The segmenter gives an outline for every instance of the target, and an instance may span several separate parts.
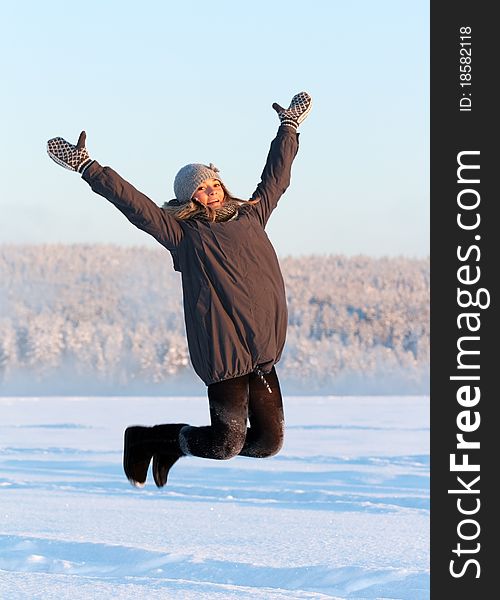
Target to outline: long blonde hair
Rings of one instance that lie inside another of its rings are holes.
[[[199,218],[213,222],[217,220],[217,211],[220,210],[209,207],[194,199],[182,203],[175,199],[163,204],[162,208],[170,213],[178,220],[187,220]],[[222,181],[218,180],[221,184],[224,194],[224,198],[222,208],[231,205],[237,207],[247,205],[253,205],[259,202],[260,198],[244,201],[233,196],[226,187]]]

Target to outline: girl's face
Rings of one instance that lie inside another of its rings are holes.
[[[193,199],[195,199],[202,204],[211,208],[218,208],[224,203],[224,191],[219,180],[215,179],[207,179],[199,186],[193,195]]]

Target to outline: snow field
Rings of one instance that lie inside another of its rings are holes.
[[[158,491],[150,479],[143,490],[131,488],[121,471],[122,429],[133,423],[149,424],[181,420],[204,425],[209,417],[205,398],[59,398],[0,398],[0,598],[7,600],[37,598],[201,598],[299,599],[304,598],[423,600],[429,598],[429,462],[428,397],[286,397],[287,434],[284,448],[278,456],[263,461],[241,457],[221,462],[185,457],[172,469],[169,487]]]

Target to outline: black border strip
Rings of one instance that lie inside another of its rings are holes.
[[[497,541],[496,495],[497,463],[500,459],[496,415],[500,400],[494,374],[500,372],[498,310],[498,266],[500,229],[495,219],[495,204],[500,203],[496,182],[499,154],[495,138],[499,128],[493,88],[498,78],[499,30],[492,13],[493,4],[479,0],[431,3],[431,598],[479,599],[495,597]],[[469,470],[464,466],[455,471],[450,469],[450,457],[454,453],[457,466],[467,463],[480,470]],[[468,444],[468,448],[457,448],[460,434]],[[478,306],[459,306],[458,289],[462,291],[460,298],[463,305],[476,301]],[[459,214],[462,224],[472,229],[461,228],[456,219]],[[465,353],[459,358],[460,349],[479,353]],[[459,161],[465,165],[458,175]]]

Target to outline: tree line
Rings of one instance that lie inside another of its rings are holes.
[[[192,373],[186,344],[179,273],[173,271],[169,253],[162,248],[74,245],[0,245],[0,387],[1,393],[177,393],[181,391],[202,391],[203,385]],[[289,325],[286,347],[278,368],[286,393],[348,394],[353,393],[428,393],[429,357],[429,260],[403,257],[330,256],[281,257],[288,301]]]

